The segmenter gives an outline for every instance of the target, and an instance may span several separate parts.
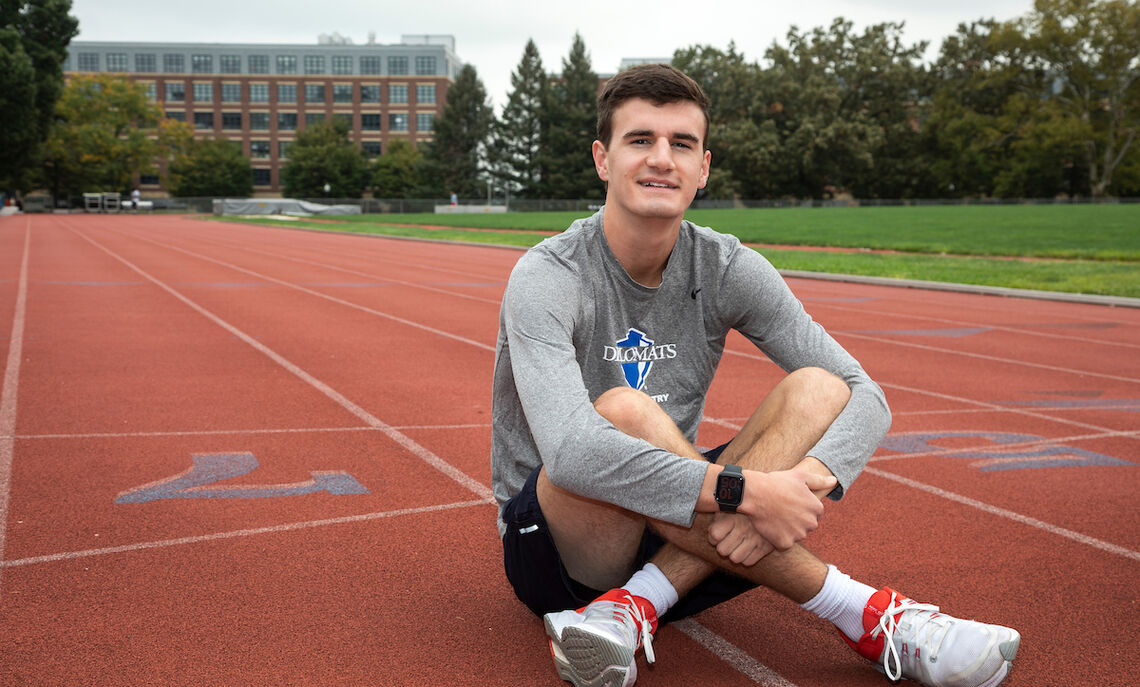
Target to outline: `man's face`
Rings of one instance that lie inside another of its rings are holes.
[[[608,183],[607,205],[615,205],[617,210],[645,218],[680,218],[700,188],[707,182],[711,157],[701,138],[705,128],[704,114],[697,104],[685,100],[658,106],[644,99],[632,99],[619,106],[613,114],[612,139],[607,146],[596,140],[593,145],[593,156],[599,177]]]

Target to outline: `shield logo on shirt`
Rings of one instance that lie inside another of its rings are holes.
[[[639,360],[635,354],[630,356],[623,356],[623,360],[629,361],[621,364],[626,381],[633,389],[641,390],[652,366],[652,360]],[[648,348],[653,346],[654,342],[648,339],[643,332],[630,328],[626,338],[615,342],[618,348]]]

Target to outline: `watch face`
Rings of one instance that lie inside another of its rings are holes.
[[[728,475],[721,475],[718,477],[716,494],[715,497],[717,501],[722,503],[738,505],[741,501],[744,481],[742,476]]]

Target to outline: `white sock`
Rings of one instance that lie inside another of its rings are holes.
[[[637,571],[623,587],[632,595],[643,597],[652,604],[659,618],[673,605],[678,601],[679,596],[675,589],[661,570],[655,564],[647,563],[641,570]]]
[[[857,643],[864,633],[863,622],[863,612],[870,598],[877,590],[852,578],[838,570],[835,566],[828,565],[828,573],[821,591],[812,599],[801,607],[836,625],[842,633]]]

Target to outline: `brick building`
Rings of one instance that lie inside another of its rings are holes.
[[[447,90],[462,66],[452,36],[402,36],[400,44],[354,44],[336,35],[322,36],[317,44],[225,44],[209,43],[71,42],[64,68],[65,75],[102,72],[120,73],[146,86],[152,99],[163,106],[166,116],[192,123],[197,136],[238,140],[254,169],[255,195],[280,196],[280,170],[288,158],[288,150],[298,131],[313,123],[334,118],[349,124],[350,136],[369,156],[381,155],[390,141],[400,138],[414,142],[431,139],[434,119],[446,101]],[[142,191],[161,192],[157,175],[141,178]]]

